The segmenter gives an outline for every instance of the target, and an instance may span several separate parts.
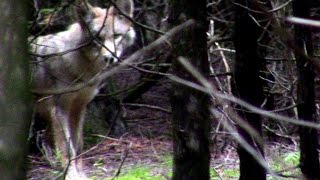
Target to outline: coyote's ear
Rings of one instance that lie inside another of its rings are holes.
[[[130,17],[133,17],[134,5],[133,0],[117,0],[116,5],[119,10],[123,13]]]
[[[85,0],[82,0],[80,3],[75,6],[75,15],[77,20],[80,24],[82,26],[91,22],[95,15],[93,11],[93,7]]]

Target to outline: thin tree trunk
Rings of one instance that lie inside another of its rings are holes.
[[[297,106],[299,118],[307,121],[316,122],[315,103],[315,93],[314,74],[312,64],[308,61],[308,57],[313,57],[313,50],[312,33],[310,28],[297,25],[295,27],[295,43],[296,47],[295,54],[298,72],[298,106]],[[317,130],[303,127],[300,127],[299,131],[300,137],[300,145],[301,153],[300,164],[301,170],[307,180],[313,180],[320,179],[319,162],[319,158],[317,149],[318,141],[318,135]],[[305,18],[310,18],[311,0],[294,0],[293,3],[293,14],[298,17]]]
[[[264,61],[260,56],[263,56],[263,52],[259,54],[258,40],[263,29],[256,24],[255,20],[260,21],[263,16],[260,17],[248,9],[251,9],[259,9],[256,2],[249,0],[239,0],[238,3],[244,6],[236,5],[235,24],[234,44],[235,46],[236,52],[232,90],[234,95],[258,107],[260,107],[263,102],[265,97],[263,93],[263,81],[259,76],[263,75],[259,72],[263,69]],[[244,149],[240,143],[238,146],[238,153],[240,161],[240,180],[262,180],[266,179],[266,173],[263,167],[257,162],[255,158]],[[261,116],[250,112],[246,109],[240,106],[238,106],[240,116],[254,129],[262,136],[262,127]],[[260,154],[264,155],[263,146],[256,141],[255,137],[249,136],[251,135],[239,125],[238,128],[239,134]]]
[[[27,38],[26,5],[27,1],[9,0],[2,0],[0,3],[1,14],[0,19],[1,24],[0,29],[1,38],[0,39],[0,93],[0,161],[0,179],[13,180],[17,180],[26,179],[26,166],[27,144],[27,139],[31,117],[30,90],[27,88],[29,79],[28,73]]]
[[[205,94],[184,86],[174,83],[173,82],[171,96],[173,132],[174,144],[173,180],[204,180],[209,179],[209,166],[210,158],[209,143],[210,123],[208,107],[209,103],[209,97]],[[206,34],[208,26],[206,19],[206,0],[195,1],[189,0],[185,1],[181,0],[172,0],[168,21],[170,26],[175,26],[184,21],[183,19],[181,22],[181,17],[186,17],[186,19],[193,19],[197,22],[195,26],[189,33],[183,34],[178,44],[173,44],[176,54],[172,56],[173,70],[173,74],[190,81],[196,81],[177,61],[177,56],[183,56],[197,69],[206,76],[208,76],[209,70],[207,52],[207,39]]]

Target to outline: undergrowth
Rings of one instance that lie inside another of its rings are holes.
[[[110,179],[119,180],[165,180],[169,179],[172,175],[172,169],[171,171],[172,163],[172,158],[169,154],[164,156],[162,156],[160,162],[155,164],[140,164],[133,166],[125,167],[117,177],[108,177],[102,180],[112,180]],[[278,157],[273,157],[269,160],[271,169],[275,172],[284,172],[281,174],[288,176],[296,176],[300,174],[299,169],[295,168],[299,163],[300,154],[297,152],[290,152],[285,154],[277,156]],[[219,168],[210,168],[210,176],[211,180],[229,180],[238,179],[240,174],[239,171],[238,166],[230,167],[219,166]],[[268,176],[268,180],[284,179],[289,180],[298,179],[296,178],[280,177],[276,177]],[[97,177],[92,177],[89,179],[94,180],[102,179]],[[288,171],[283,171],[285,169],[288,169]]]

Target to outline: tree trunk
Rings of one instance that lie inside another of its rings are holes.
[[[176,83],[172,83],[171,102],[173,114],[172,121],[173,125],[174,151],[173,174],[172,179],[177,180],[204,180],[209,179],[209,165],[210,160],[209,141],[210,123],[208,107],[209,103],[209,97],[202,93]],[[207,52],[207,39],[206,35],[208,24],[206,20],[206,0],[194,1],[172,0],[171,3],[168,22],[171,27],[177,25],[187,19],[194,19],[196,23],[195,27],[189,33],[183,34],[178,44],[173,44],[176,53],[172,59],[173,67],[173,74],[181,78],[191,81],[196,81],[177,61],[177,56],[182,56],[188,60],[192,65],[204,75],[208,76],[209,70]],[[181,17],[187,18],[181,21]]]
[[[263,102],[265,97],[263,93],[263,81],[259,76],[263,74],[260,72],[263,68],[265,62],[261,57],[265,53],[261,53],[257,43],[263,29],[256,24],[255,20],[260,21],[264,17],[249,10],[250,9],[259,9],[257,6],[257,2],[250,0],[249,1],[243,0],[239,0],[238,3],[244,6],[236,5],[235,24],[234,44],[236,51],[232,90],[234,95],[251,104],[260,107]],[[262,180],[266,179],[266,174],[264,168],[256,161],[254,157],[250,154],[239,143],[238,148],[238,153],[240,161],[240,180]],[[262,136],[262,127],[261,116],[257,114],[253,114],[243,107],[239,106],[237,108],[240,115],[243,119],[245,121]],[[264,155],[263,146],[257,142],[255,138],[238,125],[239,134],[260,154]],[[248,9],[243,7],[248,7]]]
[[[303,26],[295,25],[295,46],[296,44],[295,54],[298,72],[298,107],[297,105],[299,119],[307,121],[316,122],[315,105],[315,93],[314,74],[312,64],[308,61],[308,57],[313,57],[313,50],[312,33],[310,28]],[[320,179],[319,162],[319,158],[317,150],[318,141],[318,137],[317,130],[303,127],[300,127],[299,131],[300,137],[300,145],[301,153],[300,164],[301,170],[307,180],[313,180]],[[311,0],[294,0],[293,3],[293,12],[294,16],[304,18],[310,18]]]
[[[12,180],[17,180],[26,179],[26,170],[27,140],[31,118],[31,104],[30,95],[28,87],[29,78],[28,73],[27,36],[27,22],[25,18],[27,16],[26,11],[26,1],[10,0],[2,0],[0,3],[1,14],[0,19],[1,24],[0,29],[1,38],[0,39],[0,69],[1,67],[0,76],[0,151],[0,171],[1,179]]]

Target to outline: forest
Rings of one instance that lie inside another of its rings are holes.
[[[0,69],[0,179],[9,180],[29,179],[106,180],[190,180],[229,179],[252,180],[295,179],[320,180],[319,148],[320,82],[318,76],[320,69],[320,33],[320,2],[315,0],[123,0],[36,0],[30,1],[0,0]]]

